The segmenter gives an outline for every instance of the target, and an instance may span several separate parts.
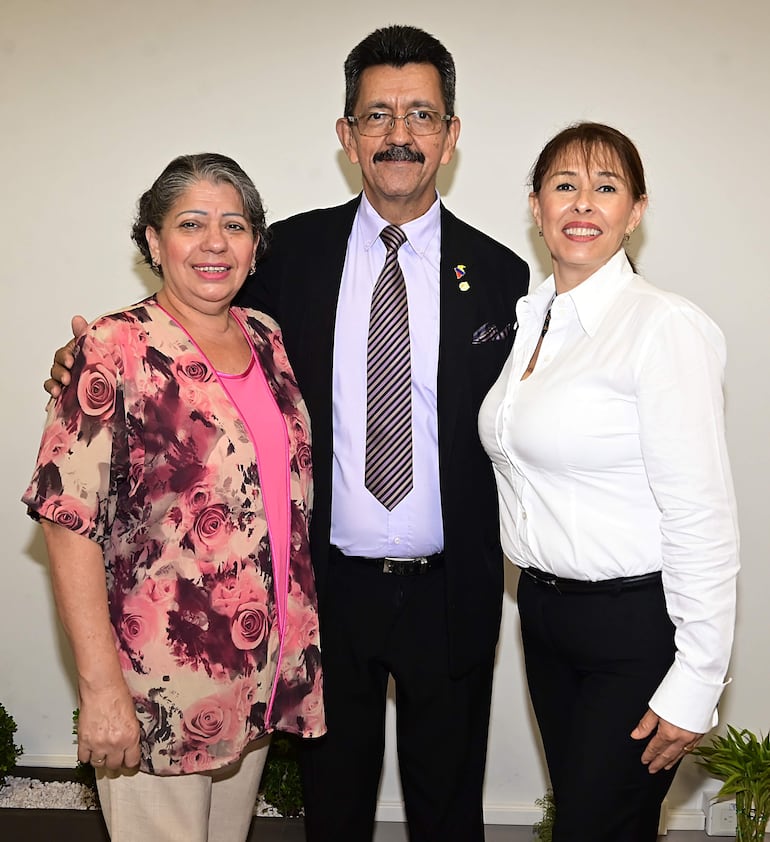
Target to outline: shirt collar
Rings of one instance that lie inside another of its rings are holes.
[[[634,276],[634,272],[623,249],[620,249],[609,261],[592,275],[573,289],[556,297],[553,305],[555,313],[570,305],[575,312],[582,328],[588,336],[594,336],[610,307]],[[517,306],[517,319],[523,323],[530,318],[542,321],[555,293],[555,280],[552,274],[530,294],[520,300]]]
[[[545,317],[545,313],[554,296],[555,290],[554,276],[552,275],[547,278],[529,294],[519,299],[516,306],[517,322],[525,325],[529,319],[534,319],[541,323]]]
[[[583,330],[589,336],[594,336],[609,309],[617,298],[633,277],[634,273],[624,250],[620,249],[610,260],[588,278],[563,296],[571,299]]]
[[[427,211],[421,216],[399,226],[406,235],[408,244],[416,254],[422,257],[428,249],[431,243],[440,233],[440,199],[437,192],[435,200]],[[390,223],[379,215],[363,192],[358,212],[358,223],[366,251],[379,241],[380,232]]]

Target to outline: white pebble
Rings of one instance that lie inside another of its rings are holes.
[[[0,788],[0,808],[70,809],[84,810],[89,809],[98,809],[98,804],[92,790],[84,784],[73,782],[51,782],[45,783],[35,779],[8,776],[6,786]],[[273,807],[265,802],[263,796],[259,794],[254,811],[255,815],[266,817],[280,817],[280,813]]]
[[[6,785],[0,789],[0,808],[75,809],[80,810],[95,809],[97,805],[92,790],[83,784],[72,782],[49,782],[45,783],[35,779],[7,776]]]

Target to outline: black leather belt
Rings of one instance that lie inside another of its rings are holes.
[[[662,580],[662,575],[660,571],[647,574],[596,581],[577,580],[558,577],[531,567],[521,567],[521,572],[540,585],[548,586],[561,593],[615,593],[658,585]]]
[[[377,569],[379,572],[403,576],[410,576],[421,575],[444,566],[444,552],[426,556],[405,558],[387,557],[376,558],[344,555],[337,547],[333,546],[330,549],[330,560],[343,560]]]

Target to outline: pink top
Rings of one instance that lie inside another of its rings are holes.
[[[276,595],[285,595],[289,553],[289,485],[288,470],[289,458],[286,426],[281,412],[270,389],[261,366],[257,365],[252,347],[252,356],[247,370],[237,376],[217,371],[217,375],[243,418],[255,448],[273,561]],[[279,625],[283,632],[285,622],[285,600],[277,599]]]

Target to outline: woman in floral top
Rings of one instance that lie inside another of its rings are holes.
[[[315,588],[307,543],[312,497],[309,418],[283,349],[279,328],[267,315],[229,306],[266,244],[264,213],[258,191],[236,163],[225,156],[206,154],[175,158],[141,199],[132,237],[164,284],[158,293],[132,307],[97,319],[79,341],[70,385],[51,404],[33,479],[23,499],[45,532],[56,604],[76,657],[80,703],[78,758],[95,766],[104,813],[113,840],[245,840],[266,750],[264,736],[276,728],[310,738],[325,733]]]

